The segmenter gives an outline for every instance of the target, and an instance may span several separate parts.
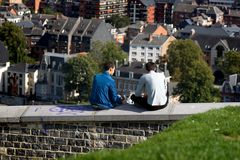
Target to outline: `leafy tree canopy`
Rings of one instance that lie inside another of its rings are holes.
[[[21,28],[17,26],[13,23],[9,22],[4,22],[0,28],[0,38],[8,48],[9,56],[11,64],[12,63],[16,63],[26,61],[26,47],[27,49],[26,39],[24,34]]]
[[[205,62],[204,62],[200,60],[195,60],[192,64],[191,62],[191,67],[188,68],[182,76],[179,83],[178,83],[176,91],[175,89],[175,94],[180,94],[180,98],[181,102],[195,103],[198,102],[212,102],[216,100],[215,95],[218,95],[216,91],[213,87],[214,77],[210,69]]]
[[[129,17],[125,16],[114,15],[112,16],[111,17],[106,19],[106,22],[111,24],[117,28],[120,28],[128,26],[130,24],[130,20]]]
[[[119,60],[117,61],[122,62],[126,57],[127,59],[127,53],[126,53],[122,50],[120,46],[119,46],[113,42],[108,42],[104,43],[99,41],[95,42],[94,42],[93,46],[89,54],[99,66],[102,66],[102,64],[108,61],[116,62],[114,61]]]
[[[168,67],[169,71],[173,78],[173,79],[177,81],[180,80],[181,74],[185,72],[190,66],[189,66],[193,61],[202,59],[203,54],[200,48],[191,40],[177,40],[170,44],[168,51],[167,50],[168,58]]]
[[[65,79],[64,77],[65,83],[65,89],[67,92],[71,92],[75,90],[79,93],[79,98],[82,100],[87,100],[88,94],[90,93],[92,82],[93,77],[97,70],[97,66],[96,64],[90,56],[86,55],[80,55],[76,57],[71,59],[66,63],[63,66],[63,70],[62,70],[65,75]]]
[[[240,52],[238,51],[230,51],[226,53],[225,54],[225,58],[223,68],[222,68],[226,75],[236,74],[240,74]]]
[[[214,80],[214,76],[212,74],[211,70],[203,59],[203,54],[200,48],[191,40],[178,40],[173,42],[170,46],[168,50],[168,65],[170,73],[173,77],[173,78],[179,82],[175,91],[174,90],[174,94],[180,94],[180,101],[183,102],[193,103],[200,102],[208,102],[219,101],[219,91],[214,88],[213,84]]]

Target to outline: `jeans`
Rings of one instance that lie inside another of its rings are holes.
[[[167,102],[163,105],[153,106],[148,104],[147,101],[147,97],[138,97],[133,94],[131,97],[131,99],[134,103],[135,104],[139,105],[144,108],[145,108],[150,111],[152,111],[162,109],[166,107],[168,105],[169,97],[168,92],[167,95]]]

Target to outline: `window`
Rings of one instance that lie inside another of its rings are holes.
[[[136,46],[132,46],[132,49],[137,49],[137,47]]]
[[[120,75],[120,70],[116,70],[116,77],[119,77]]]
[[[136,56],[137,54],[137,52],[132,52],[132,56]]]
[[[138,60],[136,58],[132,58],[133,63],[134,62]]]
[[[143,52],[141,52],[141,56],[144,56],[146,54]]]
[[[141,49],[145,49],[145,47],[143,46],[141,46]]]
[[[148,53],[148,57],[153,57],[153,53]]]
[[[148,59],[148,62],[152,62],[153,60],[152,59]]]
[[[156,50],[159,50],[159,47],[156,47]]]
[[[141,62],[144,62],[144,59],[142,57]]]
[[[129,78],[131,78],[132,80],[134,73],[133,72],[129,72]]]
[[[22,78],[22,74],[19,74],[19,77]]]
[[[19,79],[19,85],[22,85],[22,81],[23,80]]]
[[[149,50],[153,50],[153,47],[148,47]]]

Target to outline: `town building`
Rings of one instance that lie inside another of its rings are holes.
[[[155,9],[155,20],[157,23],[166,24],[172,24],[173,22],[173,16],[174,4],[176,0],[156,0]]]
[[[41,100],[54,100],[63,99],[65,95],[64,84],[64,76],[62,72],[62,68],[64,63],[66,63],[68,59],[72,58],[77,56],[79,54],[71,54],[71,55],[60,53],[56,53],[53,51],[48,53],[45,49],[45,51],[40,64],[38,80],[36,84],[36,99]]]
[[[166,54],[168,47],[175,39],[173,36],[169,36],[167,32],[162,26],[154,25],[147,25],[149,26],[145,28],[143,32],[138,34],[130,43],[129,54],[129,61],[132,62],[136,61],[145,62],[151,62],[149,61],[155,62],[159,62],[160,64],[160,57],[162,57]]]
[[[10,65],[8,51],[6,47],[4,45],[2,41],[0,41],[0,93],[4,92],[6,87],[5,78],[5,74],[4,74],[6,70],[7,70]]]
[[[239,26],[240,28],[240,11],[238,10],[233,10],[229,9],[227,14],[224,15],[224,23],[229,26],[234,25],[232,24]]]
[[[79,3],[79,16],[81,17],[90,19],[91,18],[98,18],[103,19],[111,17],[113,15],[126,15],[127,11],[128,0],[110,0],[112,1],[106,0],[90,0],[92,1],[86,0],[80,0]]]
[[[5,73],[5,84],[6,82],[5,93],[6,93],[13,96],[33,96],[35,93],[35,85],[37,81],[38,73],[38,66],[36,65],[30,65],[26,63],[19,63],[9,66]]]
[[[221,89],[221,98],[223,102],[240,102],[240,74],[234,74],[229,76],[228,80],[224,81],[224,82]]]
[[[148,73],[148,72],[145,68],[145,63],[143,62],[130,62],[124,61],[124,64],[120,66],[118,66],[118,60],[116,63],[116,68],[115,75],[112,77],[114,78],[116,82],[116,86],[119,94],[126,96],[126,98],[130,97],[131,94],[135,93],[136,88],[140,77],[144,74]],[[166,77],[166,82],[170,82],[170,76],[168,70],[166,70],[166,66],[163,70],[160,70],[160,66],[158,64],[157,67],[157,72],[164,72],[164,73]],[[130,100],[128,99],[128,103],[131,103]]]
[[[109,41],[113,41],[113,38],[110,32],[109,32],[105,22],[103,20],[99,19],[83,19],[82,17],[76,18],[72,18],[67,17],[63,18],[59,18],[55,20],[49,20],[47,24],[46,25],[46,30],[47,30],[43,37],[38,41],[35,47],[36,50],[41,50],[48,49],[46,50],[51,51],[54,49],[56,53],[64,53],[71,54],[90,51],[92,44],[96,41],[106,42]]]
[[[153,0],[129,0],[128,3],[128,15],[130,18],[131,23],[136,23],[138,21],[143,21],[149,23],[154,23],[155,19],[155,1]]]

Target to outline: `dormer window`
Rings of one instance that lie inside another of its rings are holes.
[[[133,72],[129,72],[129,78],[132,79],[134,74]]]
[[[120,75],[120,70],[116,70],[116,77],[119,77]]]

